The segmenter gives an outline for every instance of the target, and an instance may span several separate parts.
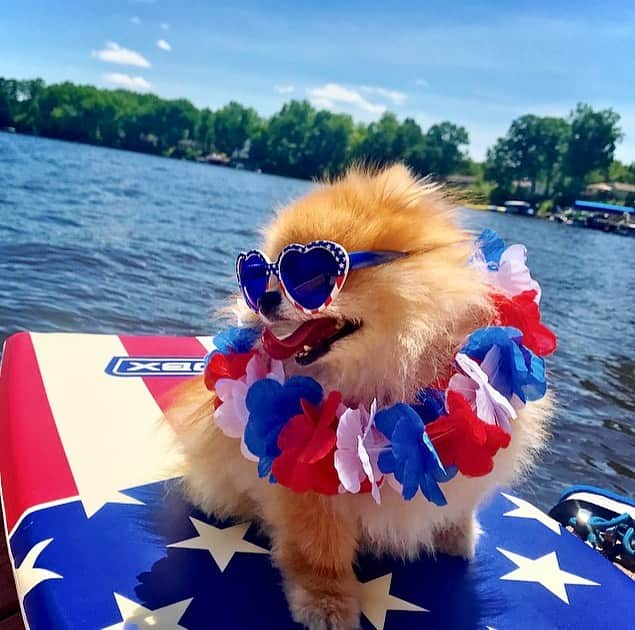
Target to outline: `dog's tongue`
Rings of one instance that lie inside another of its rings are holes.
[[[271,358],[278,360],[284,360],[303,350],[304,346],[308,346],[313,347],[322,340],[333,335],[338,330],[337,320],[332,318],[320,318],[310,320],[301,325],[292,333],[284,339],[278,339],[269,329],[264,328],[262,335],[262,344],[264,349]]]

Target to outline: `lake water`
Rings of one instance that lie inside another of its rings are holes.
[[[306,191],[310,183],[100,148],[0,133],[0,341],[17,330],[123,333],[209,334],[214,331],[213,311],[234,287],[233,265],[236,252],[258,242],[258,228],[270,215],[273,208]],[[554,503],[562,489],[572,483],[591,483],[635,496],[635,335],[635,240],[526,218],[465,210],[464,223],[475,231],[488,226],[498,231],[509,243],[522,242],[528,246],[532,272],[543,285],[543,317],[559,336],[559,350],[548,362],[558,405],[550,444],[539,467],[518,489],[521,495],[545,508]]]

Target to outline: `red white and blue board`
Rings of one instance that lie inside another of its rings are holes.
[[[202,370],[202,358],[211,347],[211,338],[185,338],[19,333],[6,341],[0,371],[0,474],[5,525],[19,598],[26,626],[34,630],[126,628],[297,628],[290,618],[277,569],[270,563],[269,544],[253,524],[209,519],[183,499],[173,472],[179,468],[168,431],[158,420],[170,402],[172,388]],[[361,557],[355,568],[361,584],[362,628],[433,628],[462,629],[628,627],[635,590],[633,581],[530,503],[501,491],[480,512],[482,531],[474,562],[446,556],[422,557],[414,562]]]

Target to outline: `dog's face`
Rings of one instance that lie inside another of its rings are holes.
[[[490,308],[485,287],[477,271],[468,265],[471,238],[457,227],[447,203],[438,192],[414,179],[404,166],[394,166],[375,175],[354,171],[335,183],[322,186],[282,211],[265,232],[266,240],[263,248],[272,261],[290,243],[304,244],[321,239],[335,241],[351,252],[363,250],[386,250],[404,252],[407,256],[373,267],[351,271],[340,293],[326,309],[316,315],[309,315],[296,308],[283,294],[280,286],[274,281],[260,303],[260,317],[265,327],[265,349],[285,356],[286,373],[314,376],[327,388],[340,390],[348,404],[369,403],[375,396],[381,404],[411,398],[417,390],[446,375],[452,356],[466,334],[489,320]],[[320,319],[318,323],[307,325],[306,321]]]

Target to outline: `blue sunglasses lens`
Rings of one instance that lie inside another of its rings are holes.
[[[247,256],[241,255],[238,261],[237,270],[240,287],[247,303],[252,309],[257,310],[259,298],[266,292],[268,284],[267,262],[260,253],[252,253]]]
[[[279,269],[280,279],[289,295],[300,305],[309,310],[318,309],[326,303],[336,283],[338,275],[338,264],[333,254],[321,246],[304,251],[292,250],[287,252],[282,258]]]

